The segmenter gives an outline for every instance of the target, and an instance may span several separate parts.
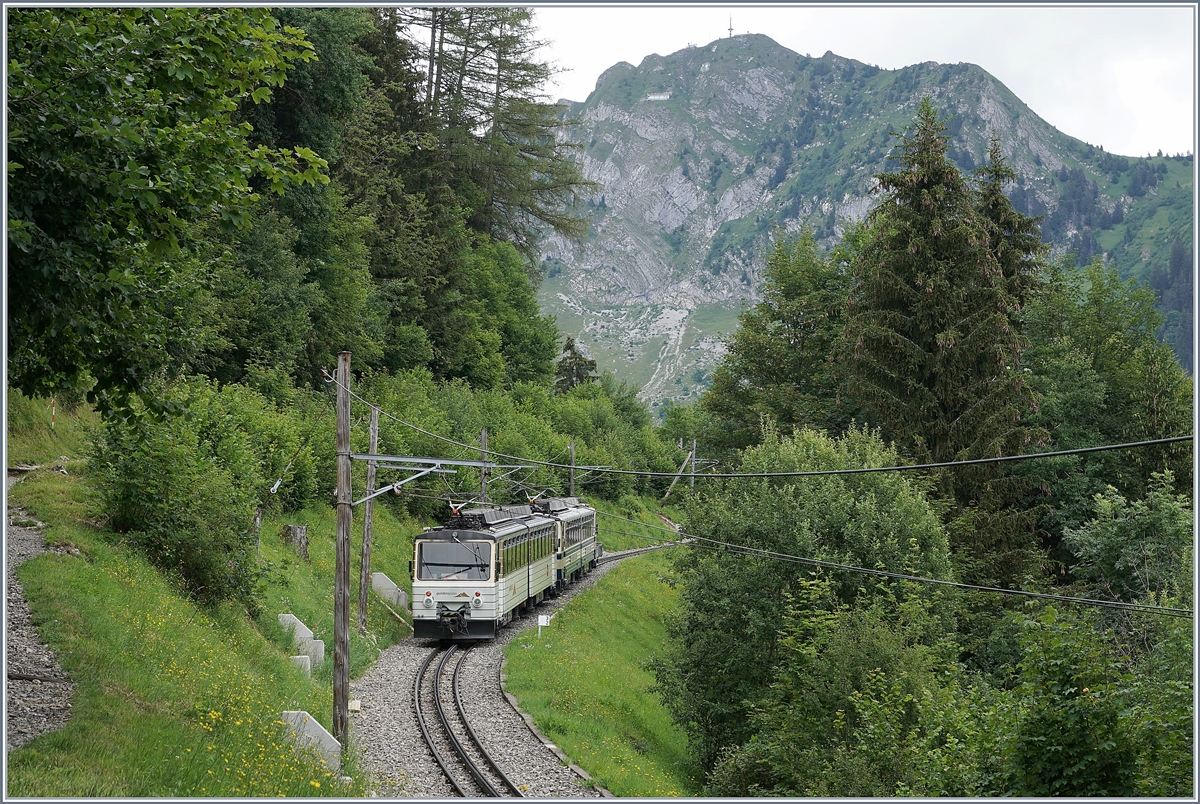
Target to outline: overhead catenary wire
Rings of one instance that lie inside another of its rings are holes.
[[[906,471],[925,471],[944,468],[1066,456],[1128,449],[1195,440],[1193,435],[1184,435],[1143,441],[1078,448],[1038,453],[922,464],[818,470],[745,473],[696,473],[695,478],[722,479],[804,477]],[[602,467],[587,467],[592,471],[608,474],[652,478],[674,478],[677,472],[653,472]],[[520,461],[535,465],[563,469],[572,469],[571,465],[531,459],[499,452],[488,451],[493,458]],[[471,448],[461,442],[426,430],[380,410],[382,414],[396,422],[431,437],[459,447]],[[373,404],[351,392],[352,397],[368,405]],[[328,382],[337,383],[323,369]]]
[[[914,582],[946,586],[959,589],[1117,609],[1136,612],[1186,618],[1193,617],[1193,611],[1189,609],[1156,606],[1120,601],[1112,601],[992,587],[925,577],[879,569],[867,568],[798,556],[701,537],[681,530],[652,525],[598,510],[599,514],[650,529],[675,533],[682,538],[672,539],[613,531],[623,535],[663,542],[686,545],[712,551],[760,556],[775,560],[814,566],[821,568]]]
[[[975,585],[841,564],[722,542],[676,531],[693,546],[714,550],[764,556],[777,560],[850,572],[997,594],[1049,600],[1186,618],[1192,617],[1192,610],[1075,597]],[[1111,451],[1195,440],[1193,434],[1150,440],[1019,455],[924,464],[844,469],[746,473],[707,473],[694,475],[699,478],[722,479],[802,477],[903,471],[916,471]],[[473,449],[470,445],[437,434],[401,419],[381,409],[381,413],[391,420],[435,439],[466,449]],[[630,476],[669,478],[677,473],[624,470],[605,467],[588,467],[592,472]],[[520,461],[534,465],[565,469],[578,468],[569,465],[531,459],[498,452],[491,452],[492,457]],[[374,404],[347,389],[351,397],[367,405]],[[339,384],[326,370],[321,370],[328,383]],[[655,527],[634,522],[644,527]]]

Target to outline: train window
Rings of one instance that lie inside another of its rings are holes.
[[[417,557],[417,576],[419,580],[490,580],[491,545],[486,542],[429,542],[418,542]]]

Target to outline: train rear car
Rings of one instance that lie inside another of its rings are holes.
[[[534,510],[555,521],[556,550],[555,556],[556,585],[560,589],[565,587],[596,566],[596,560],[602,555],[603,547],[597,540],[596,510],[574,497],[558,497],[535,500],[533,504]]]

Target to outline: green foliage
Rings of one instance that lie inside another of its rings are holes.
[[[333,165],[341,158],[342,150],[341,121],[361,105],[367,82],[364,72],[369,66],[369,58],[354,45],[355,41],[372,31],[372,13],[365,8],[314,8],[294,7],[274,9],[271,13],[280,27],[303,31],[317,58],[297,65],[288,77],[285,91],[272,95],[265,103],[241,105],[240,116],[254,127],[254,141],[277,147],[307,146]]]
[[[804,580],[785,618],[774,682],[750,715],[756,731],[748,743],[725,752],[709,779],[709,794],[749,796],[758,795],[886,797],[902,792],[962,794],[969,789],[977,768],[965,759],[968,752],[964,742],[975,737],[980,715],[964,717],[968,694],[961,687],[960,673],[952,661],[954,646],[922,600],[910,597],[902,603],[885,592],[866,604],[852,608],[836,603],[827,579]]]
[[[1066,530],[1064,544],[1080,558],[1075,573],[1093,584],[1104,594],[1129,601],[1184,593],[1184,589],[1172,588],[1179,580],[1178,569],[1194,538],[1192,510],[1187,496],[1174,494],[1172,474],[1152,474],[1150,489],[1144,499],[1129,502],[1111,487],[1094,498],[1094,516],[1080,528]]]
[[[754,729],[746,716],[770,687],[779,661],[779,639],[786,620],[788,596],[798,597],[813,568],[750,554],[694,549],[679,554],[674,563],[681,603],[678,615],[668,622],[671,648],[656,670],[662,694],[703,768],[711,768],[724,748],[744,744]],[[737,480],[698,488],[689,503],[683,529],[691,536],[792,555],[943,578],[950,574],[947,538],[919,483],[893,472],[853,475]],[[747,450],[742,468],[751,473],[894,465],[898,457],[874,433],[853,429],[838,441],[806,429],[786,438],[769,431],[763,445]],[[869,599],[882,592],[862,575],[835,571],[828,580],[836,600],[846,603]],[[929,594],[929,587],[895,592],[898,598]],[[949,618],[949,609],[938,603],[936,617]]]
[[[313,327],[313,312],[320,296],[319,288],[307,279],[304,263],[295,256],[294,248],[298,235],[294,224],[262,200],[251,210],[252,225],[234,232],[216,235],[208,254],[212,279],[207,296],[209,337],[189,362],[197,370],[222,382],[242,382],[255,365],[281,368],[290,376],[295,373],[304,353],[306,337]]]
[[[1157,439],[1184,434],[1190,431],[1193,407],[1190,381],[1166,347],[1153,336],[1160,319],[1153,309],[1153,292],[1121,279],[1113,268],[1095,261],[1077,273],[1058,264],[1051,267],[1042,288],[1033,295],[1025,311],[1025,327],[1033,341],[1024,361],[1041,404],[1026,420],[1049,433],[1048,450]],[[1147,494],[1151,473],[1170,470],[1183,488],[1191,485],[1192,465],[1190,444],[1178,444],[1035,461],[1015,470],[1050,493],[1041,499],[1050,506],[1041,522],[1050,548],[1055,550],[1065,528],[1079,528],[1091,512],[1093,498],[1111,486],[1126,497],[1137,499]],[[1071,558],[1058,550],[1054,558],[1067,563]]]
[[[1191,618],[1171,618],[1140,615],[1123,625],[1124,632],[1134,638],[1126,641],[1142,643],[1133,672],[1134,679],[1125,698],[1129,711],[1128,722],[1132,740],[1139,750],[1137,775],[1140,795],[1190,797],[1195,795],[1194,758],[1194,727],[1195,711],[1194,670],[1195,666],[1194,627]],[[1178,563],[1176,584],[1182,593],[1177,597],[1161,596],[1156,599],[1159,604],[1193,608],[1193,553],[1190,545]]]
[[[321,471],[310,438],[305,438],[297,421],[279,413],[263,396],[236,385],[220,390],[201,380],[161,392],[180,403],[186,397],[187,413],[159,420],[136,417],[126,420],[110,419],[97,434],[93,461],[101,502],[111,527],[138,547],[155,566],[178,577],[188,594],[207,605],[232,599],[254,611],[269,569],[258,561],[253,523],[256,508],[269,510],[302,504],[316,496]],[[272,478],[287,480],[281,496],[271,494]],[[327,417],[323,423],[327,430],[333,426]]]
[[[761,417],[768,416],[784,429],[808,427],[840,432],[849,424],[837,394],[841,379],[840,365],[830,358],[841,332],[851,276],[838,258],[820,255],[814,235],[807,230],[794,239],[779,236],[767,260],[762,302],[739,316],[739,327],[729,341],[727,354],[713,374],[712,385],[700,402],[705,409],[728,425],[716,447],[740,448],[759,441]]]
[[[251,193],[250,177],[258,175],[276,192],[291,184],[323,182],[324,161],[309,149],[253,147],[232,114],[237,104],[267,101],[295,63],[312,58],[312,48],[297,29],[280,30],[265,9],[41,9],[17,10],[9,20],[8,177],[10,383],[27,393],[44,395],[81,385],[85,371],[96,380],[88,394],[103,407],[127,407],[130,393],[144,393],[149,375],[166,362],[166,345],[189,336],[172,328],[174,305],[185,305],[198,280],[162,258],[179,251],[190,224],[215,213],[225,225],[241,225]]]
[[[1021,708],[1009,756],[1009,788],[1020,794],[1038,796],[1128,796],[1136,793],[1135,777],[1137,753],[1121,698],[1121,685],[1126,681],[1093,632],[1068,617],[1061,620],[1054,608],[1047,608],[1040,616],[1026,620],[1027,636],[1022,668]]]

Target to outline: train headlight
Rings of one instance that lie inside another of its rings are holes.
[[[478,608],[482,606],[481,592],[476,592],[474,597],[472,600],[472,607]]]
[[[431,592],[426,592],[423,604],[426,608],[432,608],[434,605],[434,603]]]

